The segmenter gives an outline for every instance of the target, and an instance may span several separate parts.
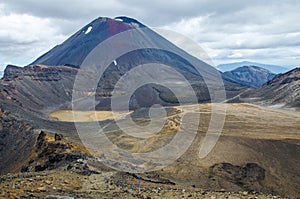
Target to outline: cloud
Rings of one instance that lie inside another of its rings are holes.
[[[48,19],[44,18],[40,18],[26,14],[5,13],[3,6],[0,6],[0,58],[1,56],[0,63],[4,64],[7,63],[14,63],[14,60],[22,61],[22,57],[28,57],[32,59],[36,58],[37,55],[40,55],[48,50],[52,45],[52,47],[61,42],[67,37],[61,34],[60,34],[53,23]],[[5,66],[1,65],[2,69]]]
[[[231,12],[218,12],[218,9],[214,12],[180,20],[164,26],[165,28],[183,33],[196,41],[206,50],[208,54],[213,60],[217,64],[225,62],[231,62],[235,60],[241,61],[242,60],[264,61],[278,62],[285,65],[299,65],[299,57],[300,55],[298,50],[300,46],[300,24],[295,22],[300,18],[300,13],[294,8],[298,6],[296,4],[283,4],[278,3],[267,6],[262,4],[249,5],[245,6]]]
[[[93,19],[99,16],[113,17],[123,15],[129,16],[137,19],[150,27],[161,27],[184,34],[198,43],[203,48],[216,64],[230,62],[234,60],[247,60],[258,61],[263,60],[281,63],[285,65],[299,65],[300,48],[300,23],[298,23],[300,2],[292,0],[279,1],[263,0],[242,1],[230,0],[223,1],[215,0],[175,0],[171,2],[158,0],[144,1],[136,0],[115,0],[105,1],[89,0],[85,1],[75,0],[46,0],[42,1],[28,0],[11,0],[0,4],[0,63],[11,62],[25,65],[31,62],[40,55],[61,42]]]

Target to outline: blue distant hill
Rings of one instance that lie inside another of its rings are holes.
[[[290,70],[291,69],[282,66],[274,65],[265,64],[253,62],[244,61],[242,62],[238,62],[225,64],[221,64],[217,66],[218,67],[216,68],[222,72],[231,71],[237,68],[245,66],[257,66],[261,68],[263,68],[270,71],[271,72],[276,74],[283,73],[284,73]]]

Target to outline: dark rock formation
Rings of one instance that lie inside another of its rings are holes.
[[[10,112],[4,110],[1,104],[0,107],[0,173],[4,173],[8,171],[12,172],[13,171],[19,171],[21,168],[23,163],[27,161],[33,151],[33,147],[35,143],[35,134],[33,129],[28,122],[20,121],[13,117]]]
[[[83,146],[78,147],[76,144],[67,140],[60,134],[52,134],[42,131],[38,135],[34,149],[36,151],[26,165],[25,163],[22,167],[22,171],[24,172],[28,170],[38,171],[51,170],[56,169],[62,167],[70,167],[70,165],[73,165],[80,160],[79,162],[87,159],[87,152]],[[88,166],[85,161],[85,164],[82,164],[80,168],[86,172],[89,171]],[[77,171],[79,168],[77,165]]]
[[[247,163],[246,165],[242,166],[233,165],[229,163],[219,163],[221,164],[216,164],[210,167],[210,178],[215,178],[213,179],[218,180],[222,185],[222,181],[228,181],[243,188],[245,190],[259,190],[261,186],[261,182],[264,180],[265,176],[265,169],[255,163]]]

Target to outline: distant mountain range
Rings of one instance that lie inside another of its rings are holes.
[[[221,64],[216,67],[219,71],[224,72],[233,70],[240,67],[247,66],[255,66],[263,68],[270,71],[272,73],[273,73],[277,74],[286,72],[290,70],[290,69],[280,66],[276,65],[272,65],[259,63],[246,61],[242,61],[244,62],[238,62],[223,64]]]

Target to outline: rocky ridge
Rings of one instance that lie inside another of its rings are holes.
[[[292,108],[298,110],[300,106],[300,68],[296,68],[286,73],[276,75],[273,79],[264,84],[260,89],[244,93],[241,97],[246,99],[244,101],[250,101],[256,102],[260,104],[271,105],[275,107]]]

